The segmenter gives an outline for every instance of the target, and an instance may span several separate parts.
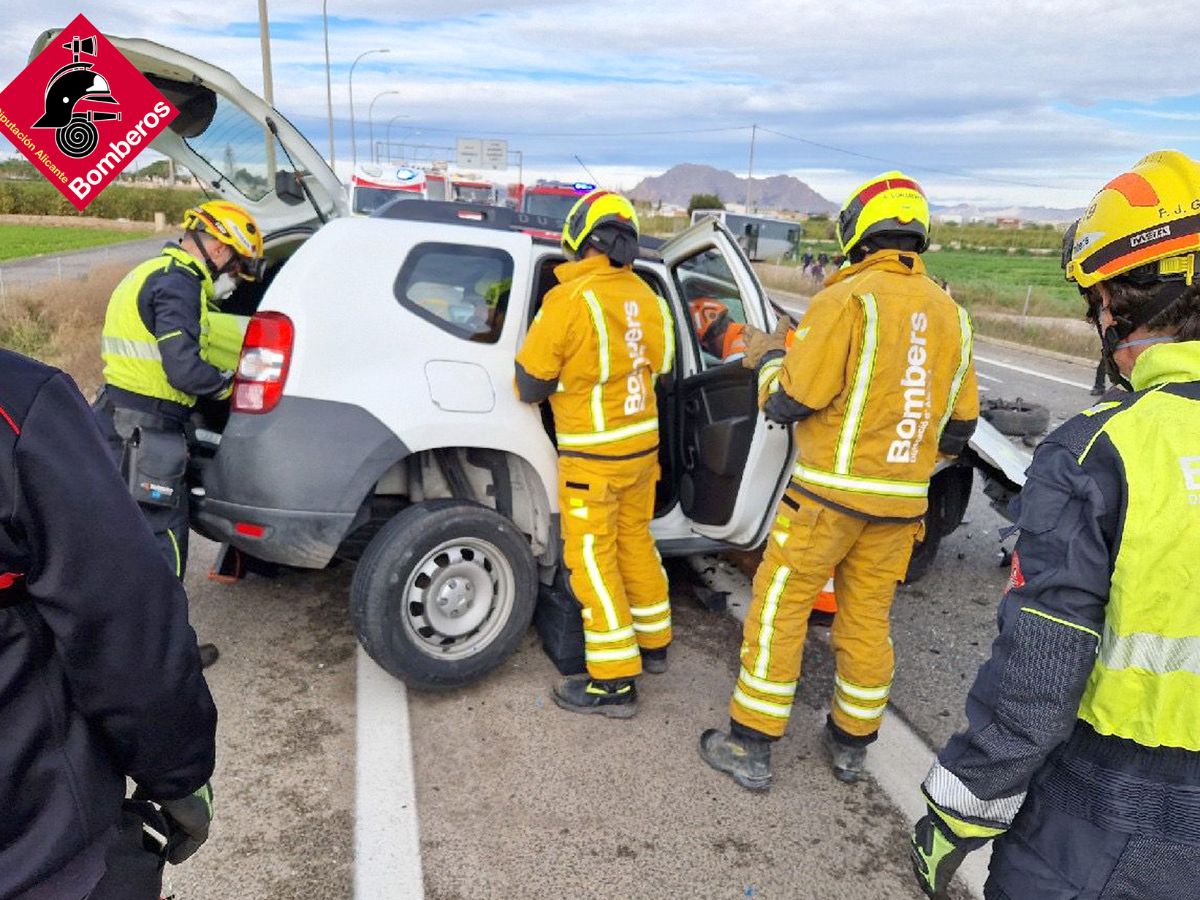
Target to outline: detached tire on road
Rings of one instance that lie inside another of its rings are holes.
[[[1015,402],[991,401],[981,411],[981,416],[988,421],[1003,434],[1011,436],[1031,436],[1043,434],[1048,430],[1050,417],[1049,409],[1044,405],[1028,402],[1018,398]]]
[[[351,584],[351,610],[355,634],[369,656],[390,673],[414,688],[445,689],[472,683],[493,669],[512,653],[529,627],[537,600],[536,566],[527,539],[510,520],[483,506],[464,501],[440,500],[410,506],[395,516],[373,538],[360,559]]]

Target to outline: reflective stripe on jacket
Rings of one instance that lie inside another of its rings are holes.
[[[1080,457],[1081,464],[1101,436],[1107,436],[1121,462],[1125,485],[1123,527],[1113,568],[1107,612],[1097,657],[1078,714],[1100,733],[1126,738],[1148,747],[1163,746],[1200,751],[1200,569],[1195,558],[1200,542],[1200,397],[1172,393],[1162,382],[1131,405],[1108,418]],[[1146,378],[1183,360],[1200,370],[1200,342],[1151,347],[1139,359],[1135,377]],[[1163,540],[1165,528],[1171,540]]]
[[[202,361],[208,351],[208,302],[213,294],[213,283],[205,267],[178,246],[168,245],[160,255],[137,266],[122,279],[109,300],[101,340],[105,382],[141,395],[175,402],[187,406],[195,405],[197,396],[172,383],[164,366],[160,343],[171,340],[188,340],[188,336],[171,329],[158,333],[152,331],[143,317],[142,294],[169,273],[184,269],[189,275],[172,283],[169,290],[179,292],[196,292],[194,296],[178,296],[179,303],[195,310],[198,317],[199,355]],[[214,390],[220,387],[220,377],[213,369]]]
[[[517,357],[518,375],[557,385],[549,398],[554,415],[559,451],[579,455],[614,457],[648,452],[658,444],[658,419],[654,387],[658,376],[670,371],[674,361],[675,336],[673,320],[666,301],[656,295],[629,267],[615,269],[605,256],[561,264],[554,271],[561,283],[548,293]]]
[[[926,510],[929,479],[937,460],[939,440],[949,421],[972,424],[979,414],[976,378],[971,356],[972,332],[968,314],[926,276],[923,263],[916,254],[886,249],[832,275],[812,301],[781,364],[767,363],[760,372],[760,404],[780,389],[808,413],[794,428],[800,452],[793,476],[810,493],[867,516],[918,517]]]

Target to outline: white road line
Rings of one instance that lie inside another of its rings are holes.
[[[404,685],[380,668],[359,647],[356,670],[356,775],[355,900],[422,900],[424,896],[407,700]]]
[[[975,354],[974,359],[979,362],[1037,377],[1047,380],[1086,390],[1090,389],[1091,385],[1074,381],[1013,364],[992,359]]]
[[[976,371],[977,378],[981,379],[995,382],[999,383],[1003,383],[1002,379],[992,376],[987,375],[983,373]]]
[[[934,753],[903,720],[889,709],[885,713],[878,739],[872,746],[867,758],[868,770],[891,802],[909,822],[914,822],[926,813],[926,807],[920,786],[934,760]],[[697,569],[711,589],[729,592],[727,612],[739,622],[744,622],[750,603],[750,580],[731,565],[714,557],[697,558]],[[958,871],[958,877],[975,898],[982,900],[991,852],[990,844],[968,855]],[[817,633],[828,643],[828,629],[819,629]]]

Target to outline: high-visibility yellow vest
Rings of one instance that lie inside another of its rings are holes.
[[[114,290],[107,307],[101,340],[105,383],[145,396],[172,401],[187,406],[195,405],[196,397],[179,390],[170,384],[164,371],[157,338],[146,326],[139,313],[138,298],[147,280],[152,276],[174,266],[185,266],[201,278],[199,304],[201,357],[205,358],[208,341],[208,303],[213,294],[213,282],[206,268],[179,247],[168,246],[156,257],[141,264],[130,271]]]
[[[1101,432],[1108,436],[1122,460],[1128,497],[1099,651],[1079,709],[1079,715],[1100,733],[1128,739],[1147,747],[1167,746],[1200,752],[1200,586],[1195,555],[1200,551],[1200,402],[1157,389],[1107,421]],[[1155,370],[1189,364],[1193,373],[1200,372],[1200,341],[1153,347],[1139,358],[1135,375],[1155,377]],[[1080,458],[1082,462],[1094,445],[1095,438]]]

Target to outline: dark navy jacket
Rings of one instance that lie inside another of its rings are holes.
[[[177,799],[194,791],[210,778],[214,766],[216,710],[200,669],[195,634],[188,623],[184,590],[164,561],[150,530],[115,469],[82,396],[64,373],[0,349],[0,898],[83,897],[101,876],[129,776],[157,800]]]

